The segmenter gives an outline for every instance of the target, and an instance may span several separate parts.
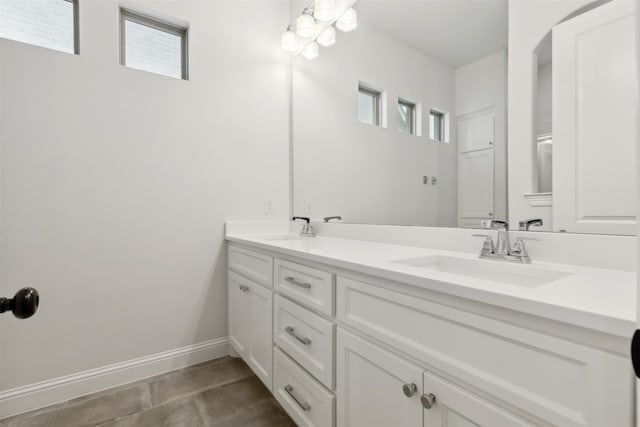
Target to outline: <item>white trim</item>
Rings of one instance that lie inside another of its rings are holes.
[[[185,367],[229,355],[228,337],[224,337],[208,341],[142,357],[106,366],[72,374],[0,392],[0,413],[3,418],[40,408],[81,396]]]
[[[524,196],[530,206],[535,207],[548,207],[552,206],[553,197],[551,192],[546,193],[532,193],[524,194]]]

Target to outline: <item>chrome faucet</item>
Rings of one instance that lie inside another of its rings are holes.
[[[305,221],[305,223],[302,228],[300,234],[301,237],[315,237],[316,235],[312,225],[310,223],[310,218],[306,217],[293,217],[292,219],[293,221],[300,220]]]
[[[521,221],[519,223],[519,231],[529,231],[530,227],[535,226],[543,226],[543,220],[541,219],[527,219],[529,220]]]
[[[507,221],[493,220],[481,220],[481,227],[484,229],[491,229],[498,230],[497,243],[495,249],[495,255],[508,255],[510,251],[511,247],[509,236],[509,225]]]
[[[327,216],[329,217],[324,217],[324,222],[327,223],[328,223],[333,220],[340,221],[342,220],[341,216]]]
[[[495,220],[481,220],[481,226],[483,229],[494,230],[498,230],[497,244],[494,244],[493,237],[487,234],[474,234],[473,237],[485,237],[479,258],[506,261],[526,264],[530,264],[531,260],[525,246],[524,240],[533,240],[537,241],[542,240],[537,238],[521,237],[517,238],[511,247],[508,222]]]

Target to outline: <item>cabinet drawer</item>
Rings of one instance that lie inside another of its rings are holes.
[[[274,348],[274,393],[277,400],[299,427],[332,427],[334,423],[334,417],[335,397],[301,368],[296,365],[287,355],[277,348]]]
[[[337,319],[362,332],[449,375],[554,425],[570,426],[631,425],[633,382],[628,359],[566,340],[398,292],[361,281],[337,277]]]
[[[335,324],[326,320],[281,296],[276,295],[275,302],[274,330],[275,340],[277,345],[328,388],[333,389],[334,384],[333,365],[334,343]]]
[[[276,279],[276,287],[280,292],[301,303],[330,316],[334,315],[334,298],[335,292],[334,277],[332,273],[327,272],[287,261],[275,259]]]
[[[272,287],[273,263],[273,257],[235,246],[230,245],[228,249],[228,265],[230,269],[264,286]]]

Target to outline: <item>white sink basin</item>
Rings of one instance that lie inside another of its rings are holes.
[[[508,284],[529,287],[535,287],[546,284],[570,275],[570,273],[522,264],[511,264],[506,262],[487,260],[477,260],[437,255],[391,261],[395,263],[425,269],[453,274]]]

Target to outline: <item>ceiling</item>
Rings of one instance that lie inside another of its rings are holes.
[[[362,25],[371,26],[422,52],[427,55],[455,69],[507,47],[508,27],[508,0],[359,0],[355,6],[358,13],[358,20]]]

